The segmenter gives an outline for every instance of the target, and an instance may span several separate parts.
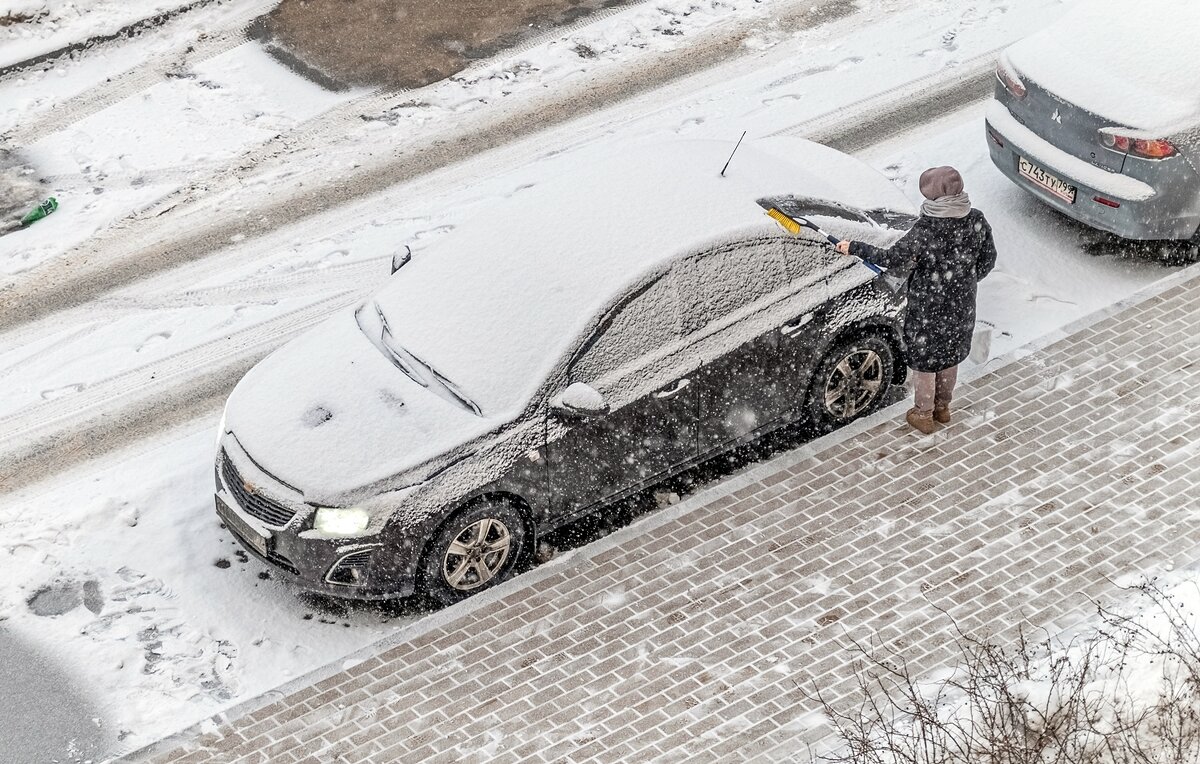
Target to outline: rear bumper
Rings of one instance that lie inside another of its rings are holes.
[[[1002,104],[994,101],[989,108],[985,126],[990,155],[997,168],[1014,183],[1065,215],[1093,227],[1125,238],[1138,240],[1188,239],[1195,235],[1200,224],[1200,215],[1195,206],[1195,194],[1160,194],[1152,185],[1126,175],[1108,172],[1067,154],[1019,124]],[[1073,204],[1056,196],[1018,173],[1018,160],[1022,156],[1077,188],[1076,200]],[[1116,208],[1094,201],[1098,196],[1120,204]]]

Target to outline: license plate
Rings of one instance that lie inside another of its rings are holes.
[[[228,506],[220,496],[216,496],[216,511],[223,523],[236,535],[264,557],[268,555],[270,536],[259,531],[243,520],[237,512]]]
[[[1071,204],[1076,203],[1077,188],[1069,184],[1032,163],[1022,157],[1018,157],[1018,164],[1019,174],[1046,190],[1055,196]]]

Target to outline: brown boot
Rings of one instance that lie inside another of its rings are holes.
[[[949,424],[951,421],[951,416],[950,405],[948,402],[944,403],[935,403],[932,416],[934,420],[941,424]]]
[[[928,435],[934,432],[935,427],[932,412],[923,412],[915,408],[911,408],[906,415],[906,420],[909,425],[923,434]]]

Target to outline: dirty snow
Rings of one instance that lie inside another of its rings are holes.
[[[132,23],[191,4],[195,0],[124,0],[117,2],[106,0],[75,0],[71,2],[51,2],[47,0],[7,0],[0,10],[0,20],[6,15],[22,21],[5,26],[0,24],[0,67],[17,63],[91,37],[111,34]]]

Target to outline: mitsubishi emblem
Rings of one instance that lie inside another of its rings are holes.
[[[1059,110],[1056,108],[1051,116],[1051,119],[1058,124],[1062,125],[1062,119]]]

